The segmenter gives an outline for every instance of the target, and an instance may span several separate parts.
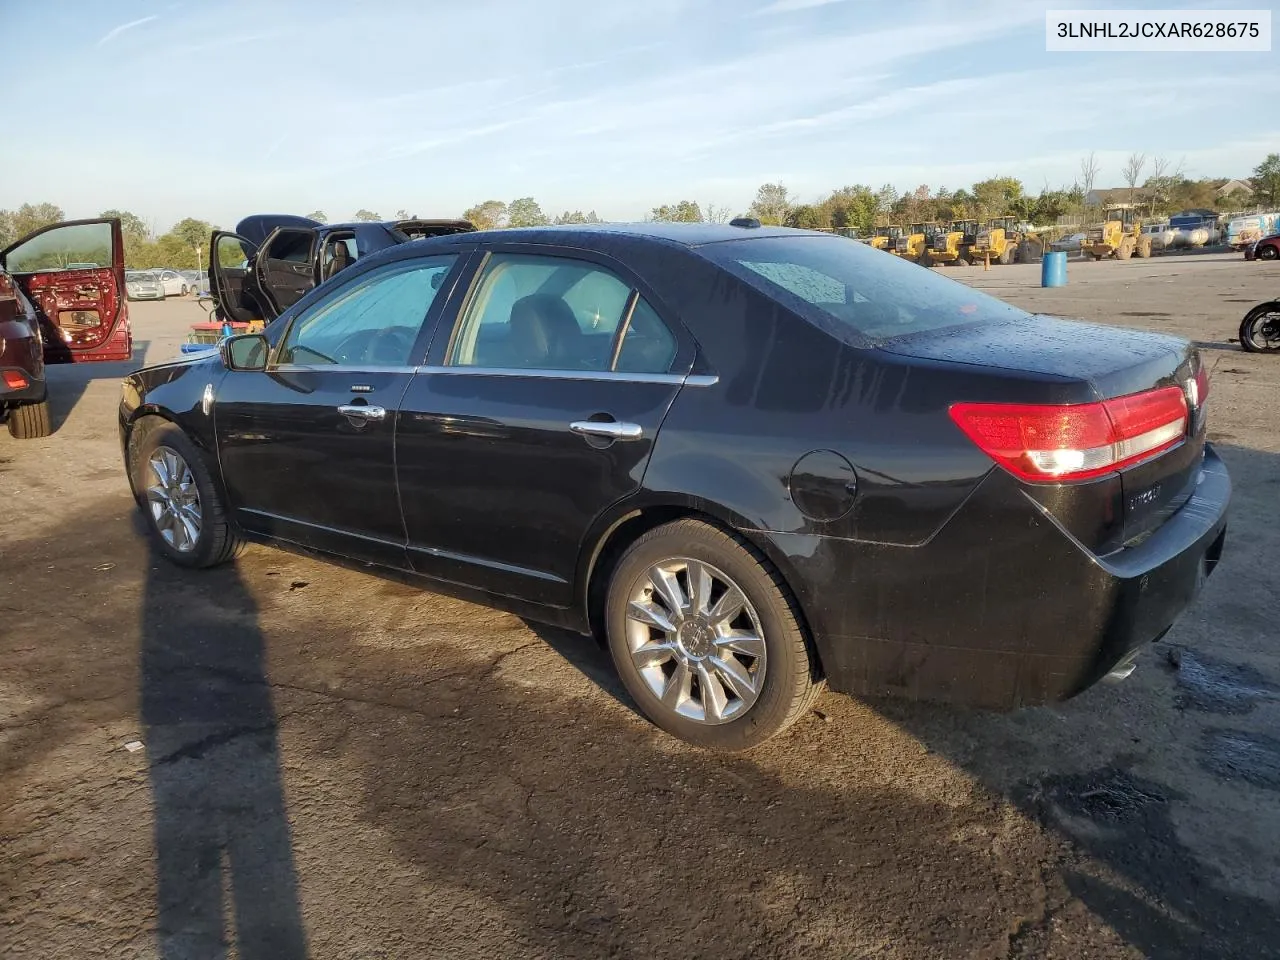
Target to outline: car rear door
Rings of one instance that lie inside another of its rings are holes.
[[[289,319],[266,371],[231,371],[219,382],[214,399],[214,418],[222,473],[237,523],[249,530],[352,558],[405,568],[404,531],[397,494],[394,461],[394,429],[400,398],[425,349],[425,341],[458,257],[449,253],[395,260],[351,275]]]
[[[278,315],[258,286],[253,266],[258,253],[256,245],[238,234],[225,231],[215,231],[211,237],[209,261],[209,293],[226,319],[243,323],[258,319],[270,321]]]
[[[485,256],[456,322],[441,327],[431,346],[428,362],[411,380],[402,403],[396,438],[397,475],[411,562],[417,572],[540,603],[564,606],[572,601],[572,586],[581,546],[596,518],[639,486],[660,425],[693,364],[694,342],[635,276],[614,260],[582,251],[542,246],[502,245]]]
[[[257,285],[277,315],[299,300],[316,285],[316,274],[318,231],[310,228],[288,226],[276,228],[267,238],[253,264]]]
[[[41,328],[45,363],[59,363],[128,360],[132,355],[132,336],[128,316],[124,275],[124,251],[120,220],[113,218],[62,222],[34,231],[0,252],[0,268],[10,274],[36,309]]]

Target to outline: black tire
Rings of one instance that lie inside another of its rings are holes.
[[[1280,250],[1273,246],[1261,247],[1257,254],[1257,258],[1263,260],[1275,260],[1280,257]]]
[[[683,519],[650,530],[627,549],[613,570],[606,594],[605,623],[609,646],[619,676],[643,712],[661,729],[694,745],[721,752],[734,752],[748,749],[777,734],[806,714],[824,687],[816,657],[803,630],[797,607],[788,587],[766,559],[743,540],[712,525],[693,519]],[[691,719],[664,705],[633,661],[627,635],[627,614],[631,595],[654,565],[684,558],[714,567],[726,574],[741,591],[756,616],[766,651],[764,677],[755,700],[741,715],[715,724]]]
[[[202,451],[173,423],[152,418],[135,426],[129,442],[129,471],[136,502],[142,512],[152,543],[160,554],[177,565],[189,568],[207,568],[232,560],[242,551],[244,543],[229,521],[223,499]],[[151,456],[163,447],[178,454],[190,470],[199,499],[200,519],[199,533],[192,548],[183,551],[165,539],[151,508],[146,490],[156,479],[150,464]]]
[[[10,435],[16,439],[33,439],[47,437],[52,433],[52,427],[48,400],[35,403],[22,404],[10,409],[7,418],[7,425]]]
[[[1253,353],[1280,353],[1280,301],[1261,303],[1252,309],[1244,316],[1239,329],[1239,339],[1242,347],[1245,351]],[[1267,322],[1274,332],[1273,338],[1269,339],[1262,335]]]

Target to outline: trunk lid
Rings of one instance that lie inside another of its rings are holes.
[[[1100,401],[1169,386],[1181,387],[1188,401],[1188,430],[1183,442],[1146,461],[1121,471],[1121,531],[1116,546],[1134,544],[1157,528],[1189,498],[1197,482],[1205,444],[1204,400],[1194,382],[1202,361],[1194,345],[1178,337],[1050,317],[1029,316],[940,330],[884,343],[879,349],[909,357],[1025,372],[1057,380],[1086,382]],[[1056,514],[1071,507],[1060,498],[1038,498]]]

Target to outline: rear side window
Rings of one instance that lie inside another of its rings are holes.
[[[310,231],[283,231],[272,239],[267,249],[266,254],[269,259],[285,261],[304,264],[309,262],[311,250],[313,235]]]
[[[698,252],[822,328],[854,345],[954,326],[1026,316],[1025,312],[934,272],[861,243],[838,237],[795,236],[766,238],[707,244]]]
[[[490,368],[637,373],[667,373],[676,353],[677,340],[649,304],[632,287],[609,270],[591,262],[564,257],[498,253],[489,257],[460,323],[448,361],[451,365]]]

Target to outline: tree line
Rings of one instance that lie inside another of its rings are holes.
[[[779,182],[762,184],[744,215],[758,218],[762,223],[813,229],[853,230],[864,236],[883,225],[1010,216],[1043,226],[1071,217],[1089,218],[1086,200],[1096,188],[1100,167],[1093,153],[1081,159],[1078,178],[1070,186],[1044,187],[1034,195],[1015,177],[997,176],[953,190],[922,185],[901,194],[889,183],[876,190],[862,183],[838,188],[813,201],[804,201]],[[1123,164],[1122,198],[1147,216],[1158,217],[1182,209],[1238,210],[1248,206],[1280,208],[1280,154],[1270,153],[1252,172],[1252,195],[1218,193],[1226,178],[1189,178],[1165,158],[1135,153]],[[170,267],[184,269],[205,265],[213,224],[194,218],[183,218],[164,234],[156,235],[142,218],[131,212],[111,209],[99,215],[121,219],[128,268]],[[461,216],[482,230],[602,222],[596,211],[568,210],[550,217],[532,196],[508,201],[489,199],[467,208]],[[0,210],[0,249],[36,229],[65,220],[64,211],[54,203],[24,203],[15,210]],[[653,207],[646,218],[653,221],[726,223],[733,215],[728,207],[685,199]],[[360,208],[350,219],[373,222],[385,219],[375,211]],[[314,210],[307,216],[319,222],[329,222],[324,210]],[[401,207],[391,219],[413,219],[413,215]]]

